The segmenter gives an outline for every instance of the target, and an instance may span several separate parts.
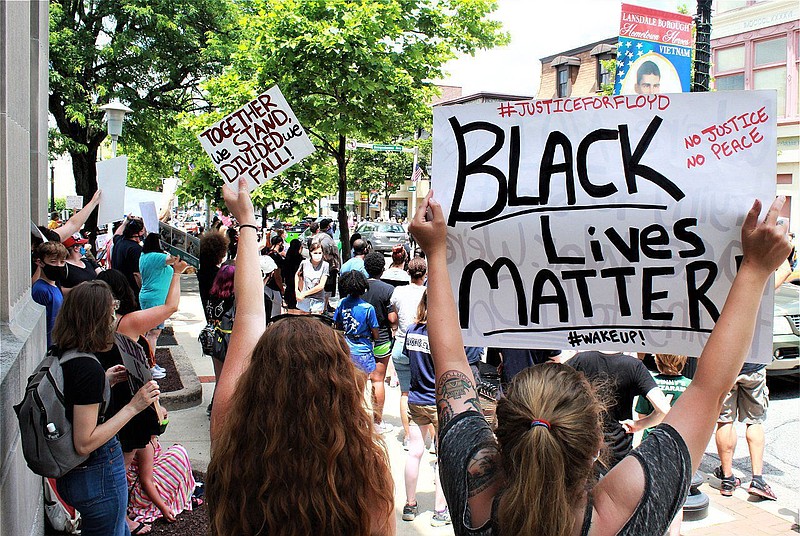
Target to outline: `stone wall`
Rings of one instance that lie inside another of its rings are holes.
[[[0,170],[0,402],[2,409],[0,413],[0,536],[43,535],[44,528],[41,480],[28,469],[22,456],[16,419],[12,406],[20,400],[27,379],[46,351],[44,308],[32,302],[30,290],[30,221],[46,222],[47,195],[48,2],[44,0],[0,2]]]

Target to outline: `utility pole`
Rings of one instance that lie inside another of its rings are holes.
[[[694,73],[691,92],[709,92],[710,82],[711,47],[710,43],[711,29],[711,14],[712,0],[697,0],[697,12],[695,17],[696,35],[695,56],[693,69]]]
[[[50,213],[55,212],[55,207],[54,184],[54,165],[55,164],[51,163],[50,168]]]

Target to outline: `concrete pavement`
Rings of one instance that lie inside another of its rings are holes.
[[[202,356],[197,336],[205,323],[200,302],[195,276],[182,276],[182,294],[179,312],[173,315],[171,322],[177,341],[186,351],[197,374],[201,379],[203,390],[203,402],[196,407],[170,412],[170,426],[162,437],[162,444],[182,443],[187,449],[194,467],[202,471],[206,470],[210,456],[209,425],[206,409],[213,392],[213,370],[210,358]],[[766,477],[780,499],[775,502],[769,501],[751,502],[747,492],[739,488],[731,498],[722,497],[706,483],[701,488],[711,499],[709,515],[705,520],[684,523],[680,532],[694,536],[767,535],[796,534],[800,531],[795,528],[800,522],[796,491],[774,484],[767,473]],[[452,527],[434,528],[430,526],[434,499],[433,468],[434,456],[427,451],[423,456],[417,490],[417,498],[421,513],[414,522],[403,522],[400,517],[405,500],[404,469],[406,454],[400,441],[402,433],[399,416],[399,388],[387,388],[385,420],[395,426],[395,430],[385,436],[395,483],[395,506],[399,536],[452,534]],[[713,440],[709,446],[701,469],[708,471],[717,463]]]

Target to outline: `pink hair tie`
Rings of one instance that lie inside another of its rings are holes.
[[[539,426],[547,428],[548,430],[551,428],[551,424],[546,420],[540,419],[535,419],[531,421],[531,429],[532,429]]]

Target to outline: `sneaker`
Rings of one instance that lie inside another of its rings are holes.
[[[149,370],[151,370],[152,378],[158,380],[156,379],[161,379],[166,377],[166,373],[158,370],[154,367]]]
[[[719,466],[713,470],[714,476],[720,480],[720,492],[722,496],[730,497],[735,489],[741,486],[741,480],[733,475],[725,476],[721,466]]]
[[[413,521],[418,514],[418,504],[412,505],[406,504],[403,509],[402,519],[405,521]]]
[[[165,373],[166,371],[167,370],[157,364],[152,367],[152,370],[157,370],[157,371]]]
[[[394,431],[394,426],[390,423],[384,421],[379,422],[374,424],[375,429],[378,434],[385,434]]]
[[[776,496],[769,485],[762,479],[758,479],[754,478],[751,482],[749,487],[747,491],[751,495],[765,499],[772,500],[777,500]]]
[[[441,512],[435,511],[431,519],[430,523],[432,527],[440,527],[452,524],[448,508]]]

